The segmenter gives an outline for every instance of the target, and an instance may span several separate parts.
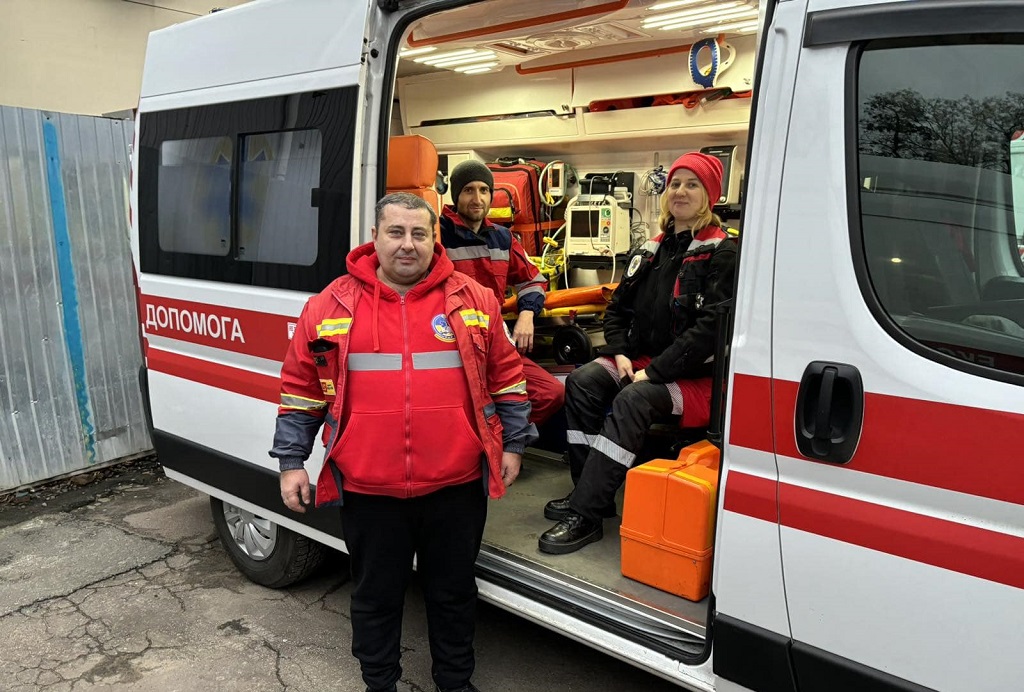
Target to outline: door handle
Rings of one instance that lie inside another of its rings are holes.
[[[798,393],[795,416],[795,431],[798,450],[806,457],[837,464],[849,463],[855,451],[862,431],[864,394],[861,376],[856,367],[845,364],[820,361],[815,361],[808,364],[802,376]]]

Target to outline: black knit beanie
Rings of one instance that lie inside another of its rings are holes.
[[[449,173],[449,189],[453,199],[457,200],[465,186],[472,182],[478,181],[486,183],[489,189],[493,191],[494,180],[493,175],[486,165],[478,161],[470,159],[460,163]]]

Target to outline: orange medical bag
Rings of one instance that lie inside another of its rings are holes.
[[[713,547],[719,460],[719,449],[704,441],[684,448],[676,460],[657,459],[633,468],[627,473],[623,514],[620,529],[622,575],[693,601],[699,601],[708,594]]]

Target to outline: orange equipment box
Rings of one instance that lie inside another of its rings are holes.
[[[623,514],[620,529],[622,574],[627,577],[694,601],[702,600],[708,594],[713,544],[713,529],[717,498],[719,450],[709,442],[704,441],[684,448],[676,460],[657,459],[633,468],[627,473]]]

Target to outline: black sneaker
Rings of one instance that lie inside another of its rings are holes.
[[[559,521],[566,517],[568,513],[572,511],[569,502],[570,494],[565,497],[549,501],[544,508],[544,514],[545,518],[555,521]],[[605,518],[612,518],[618,514],[614,502],[598,513]]]
[[[565,554],[573,552],[593,542],[600,540],[603,536],[603,529],[601,523],[595,523],[570,510],[565,517],[553,527],[541,535],[538,541],[539,550],[544,553],[555,554]]]

